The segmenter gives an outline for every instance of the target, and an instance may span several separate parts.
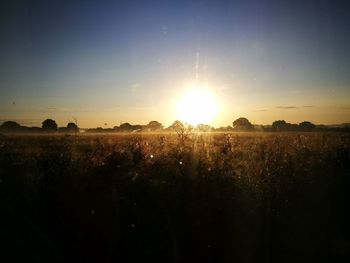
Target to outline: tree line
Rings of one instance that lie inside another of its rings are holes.
[[[245,131],[259,131],[282,132],[301,132],[324,131],[350,131],[350,124],[345,124],[336,126],[316,125],[308,121],[304,121],[298,124],[289,123],[284,120],[277,120],[272,123],[272,125],[254,125],[246,118],[242,117],[233,121],[232,125],[216,128],[206,124],[199,124],[196,126],[184,123],[178,120],[174,121],[170,126],[164,127],[159,121],[151,121],[145,125],[138,124],[134,125],[127,122],[123,123],[119,126],[115,126],[112,128],[103,128],[101,127],[85,129],[83,130],[88,133],[111,132],[128,132],[132,133],[137,132],[155,132],[164,131],[181,133],[188,132],[216,132]],[[76,122],[70,122],[64,127],[59,127],[54,119],[47,119],[42,122],[41,127],[31,127],[23,126],[14,121],[5,121],[0,126],[0,132],[5,133],[21,132],[24,133],[78,133],[81,131]]]
[[[58,126],[55,120],[51,119],[47,119],[42,122],[42,123],[41,127],[31,127],[23,126],[14,121],[7,121],[3,122],[0,126],[0,132],[20,132],[27,133],[25,132],[34,133],[46,132],[49,133],[57,132],[72,133],[77,133],[79,132],[79,128],[77,124],[77,123],[72,122],[68,122],[67,126],[63,127],[58,127]]]

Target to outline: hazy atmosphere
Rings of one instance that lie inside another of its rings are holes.
[[[350,104],[350,31],[349,4],[345,1],[266,1],[12,1],[1,6],[0,76],[0,123],[11,119],[23,125],[39,126],[45,118],[54,118],[60,126],[77,117],[80,127],[114,126],[124,122],[145,124],[154,119],[168,125],[182,116],[177,111],[179,102],[189,88],[204,88],[215,103],[215,113],[210,120],[202,119],[215,126],[230,125],[233,120],[242,116],[257,124],[269,124],[279,119],[297,123],[307,120],[317,124],[332,124],[349,122]]]
[[[234,0],[230,1],[182,0],[147,1],[57,0],[13,0],[0,6],[0,262],[105,263],[117,262],[188,263],[350,263],[350,0]]]

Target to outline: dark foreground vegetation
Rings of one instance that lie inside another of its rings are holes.
[[[349,154],[350,135],[335,133],[260,133],[203,134],[102,135],[37,135],[7,135],[0,138],[0,262],[227,262],[349,262],[350,248],[350,158]]]

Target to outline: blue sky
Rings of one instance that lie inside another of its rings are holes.
[[[214,122],[214,126],[229,125],[236,118],[244,116],[256,123],[270,123],[277,119],[284,119],[291,122],[312,121],[316,123],[330,123],[349,122],[350,101],[350,31],[349,4],[345,1],[271,1],[73,1],[12,1],[4,6],[1,11],[0,76],[0,121],[12,119],[27,125],[38,125],[47,117],[56,119],[61,126],[76,116],[83,127],[102,126],[105,122],[111,127],[121,122],[142,123],[155,119],[169,125],[174,119],[174,105],[186,88],[187,83],[193,82],[197,72],[199,82],[210,87],[218,99],[220,113]]]

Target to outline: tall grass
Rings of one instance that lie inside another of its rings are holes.
[[[110,262],[114,261],[127,262],[145,261],[162,262],[324,262],[348,260],[350,248],[349,214],[350,138],[348,134],[305,133],[295,134],[240,133],[220,134],[189,134],[182,136],[174,134],[81,136],[6,136],[0,138],[0,202],[1,208],[0,245],[4,250],[3,255],[32,262]]]

